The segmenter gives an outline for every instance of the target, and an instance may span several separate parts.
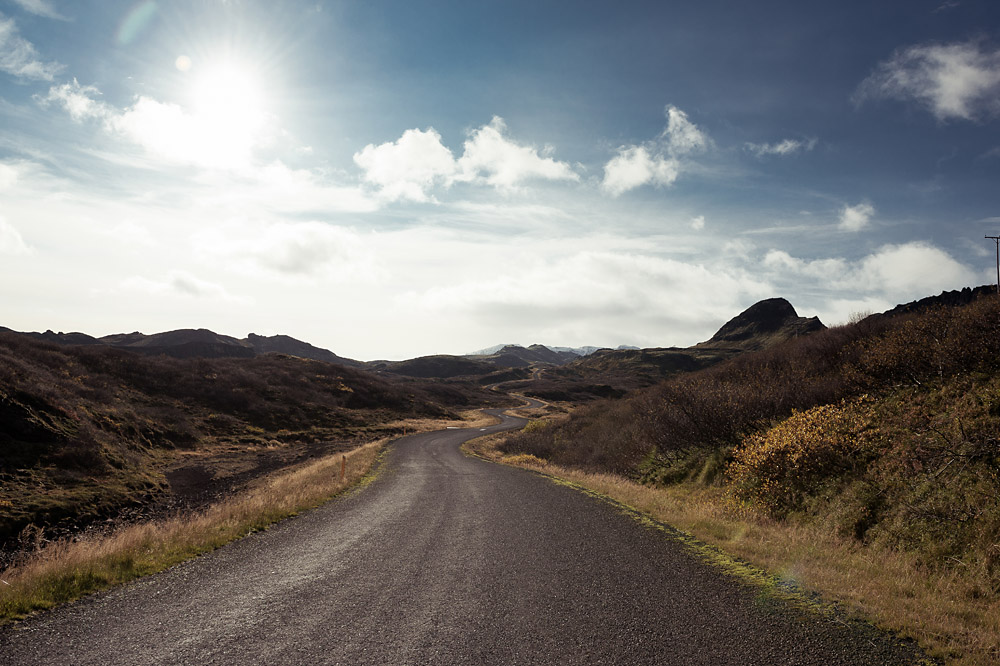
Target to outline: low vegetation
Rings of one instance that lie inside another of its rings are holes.
[[[7,622],[102,589],[162,570],[198,554],[209,551],[285,518],[315,507],[365,478],[385,444],[385,439],[367,444],[345,454],[329,456],[264,479],[250,489],[193,515],[176,515],[166,519],[125,526],[108,535],[96,535],[76,540],[64,539],[24,554],[14,566],[0,572],[0,623]]]
[[[938,307],[897,317],[876,316],[810,335],[671,380],[618,401],[605,401],[581,407],[570,416],[533,426],[499,444],[501,456],[531,456],[547,464],[645,487],[654,493],[642,506],[673,505],[656,515],[774,569],[817,559],[819,563],[804,582],[864,609],[885,624],[914,634],[940,655],[961,663],[992,664],[1000,659],[1000,445],[1000,299],[988,297],[960,307]],[[794,551],[792,534],[836,552],[832,559]],[[711,519],[687,517],[682,505],[702,506]],[[771,534],[777,547],[746,535]],[[845,569],[836,558],[856,563]],[[844,571],[828,576],[823,569]]]

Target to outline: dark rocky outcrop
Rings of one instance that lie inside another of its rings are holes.
[[[784,298],[771,298],[756,303],[726,323],[707,341],[695,346],[700,347],[737,345],[743,349],[758,349],[768,346],[778,341],[826,329],[817,317],[807,318],[799,317],[793,306]]]

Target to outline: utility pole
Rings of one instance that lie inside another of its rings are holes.
[[[997,274],[998,278],[997,283],[997,292],[1000,296],[1000,236],[986,236],[983,238],[989,239],[993,239],[995,242],[997,250]]]

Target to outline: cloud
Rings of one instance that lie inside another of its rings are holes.
[[[506,136],[507,128],[502,118],[494,117],[490,123],[473,131],[464,143],[462,156],[456,160],[451,151],[441,143],[441,137],[433,128],[423,131],[416,129],[406,130],[399,140],[378,145],[370,144],[354,155],[354,161],[364,171],[363,180],[378,186],[380,195],[390,200],[406,199],[421,202],[432,200],[428,192],[436,186],[450,187],[455,182],[485,183],[499,189],[512,189],[529,180],[560,180],[579,181],[579,176],[567,163],[558,161],[549,156],[550,148],[543,149],[541,155],[536,147],[519,144]]]
[[[448,184],[456,171],[456,163],[451,151],[442,144],[440,135],[432,127],[425,131],[417,129],[406,130],[397,141],[376,145],[370,144],[353,156],[354,161],[364,172],[364,180],[379,187],[381,195],[391,201],[405,199],[421,202],[428,201],[427,191],[437,184]]]
[[[632,146],[619,148],[619,153],[604,166],[604,176],[601,186],[603,190],[616,197],[627,191],[648,183],[660,186],[670,186],[679,176],[680,165],[677,160],[660,155],[652,156],[646,146]]]
[[[681,155],[703,150],[708,147],[708,139],[694,124],[689,121],[686,114],[670,104],[665,110],[668,120],[668,124],[661,137],[665,139],[668,152],[673,155]]]
[[[65,21],[69,19],[61,14],[54,8],[49,0],[13,0],[13,2],[20,6],[24,10],[30,13],[47,18],[61,20]]]
[[[846,292],[868,296],[873,295],[889,301],[903,302],[945,290],[969,286],[977,279],[974,271],[957,261],[945,251],[925,242],[912,242],[898,245],[885,245],[874,253],[853,262],[840,258],[829,258],[807,261],[793,257],[784,251],[770,250],[762,262],[765,268],[800,285],[802,277],[815,280],[818,287],[841,293]]]
[[[974,120],[997,115],[1000,111],[1000,51],[988,51],[977,40],[963,43],[919,45],[898,51],[887,61],[879,64],[874,72],[861,83],[854,96],[855,103],[859,104],[868,99],[888,98],[916,102],[928,108],[941,121],[952,119]]]
[[[19,78],[50,81],[63,69],[63,65],[56,62],[43,62],[33,45],[19,35],[16,25],[12,19],[7,19],[0,15],[0,70]]]
[[[211,261],[220,263],[251,275],[260,275],[261,269],[274,276],[295,280],[319,278],[339,283],[370,283],[379,281],[385,274],[362,236],[354,230],[314,221],[296,223],[234,224],[202,232],[195,239],[199,253]]]
[[[95,86],[82,86],[75,77],[71,83],[66,83],[51,87],[46,96],[35,96],[36,101],[45,106],[51,103],[55,103],[63,107],[74,121],[81,122],[91,119],[107,119],[113,117],[115,113],[113,108],[101,101],[93,98],[102,94]]]
[[[121,288],[126,291],[138,292],[158,296],[174,296],[178,297],[227,301],[237,301],[242,299],[234,297],[221,285],[201,279],[185,271],[175,270],[161,277],[152,279],[141,276],[133,276],[125,279],[121,284]]]
[[[12,188],[19,178],[19,170],[11,165],[0,162],[0,191],[7,189]]]
[[[11,225],[0,215],[0,255],[26,255],[32,252],[31,248],[23,239],[18,230]]]
[[[798,152],[807,152],[812,150],[816,145],[818,141],[814,138],[806,140],[787,139],[774,143],[751,143],[749,142],[744,145],[744,149],[758,157],[763,157],[771,155],[786,156],[794,154]]]
[[[690,224],[691,228],[695,230],[700,230],[704,229],[705,225],[705,215],[700,215],[691,219]]]
[[[421,311],[443,312],[460,317],[467,314],[507,331],[510,337],[526,336],[529,340],[541,335],[582,343],[580,331],[599,339],[620,340],[624,329],[634,341],[659,346],[676,343],[692,343],[707,338],[747,300],[763,298],[773,290],[750,273],[731,268],[712,267],[629,251],[581,250],[553,258],[549,253],[534,256],[529,264],[497,275],[487,273],[478,279],[432,288],[422,293],[406,293],[400,299],[408,307]]]
[[[875,208],[869,202],[863,202],[853,206],[845,205],[841,211],[840,215],[839,228],[848,231],[856,232],[866,227],[875,213]]]
[[[579,176],[568,164],[540,154],[536,147],[517,144],[505,136],[507,128],[502,118],[495,116],[490,123],[472,132],[469,139],[464,142],[464,153],[457,163],[460,173],[459,180],[469,181],[483,179],[492,186],[503,189],[514,188],[524,181],[534,179],[579,181]],[[546,148],[543,153],[550,153],[552,148]]]
[[[666,107],[667,125],[657,139],[637,145],[620,146],[614,157],[605,164],[601,188],[613,197],[619,196],[625,192],[643,185],[669,186],[677,180],[683,166],[680,157],[705,150],[710,146],[710,139],[691,122],[683,111],[671,105]]]
[[[255,150],[267,146],[274,129],[263,122],[248,122],[249,112],[237,119],[215,113],[191,113],[179,105],[159,101],[146,96],[137,96],[131,105],[121,110],[98,99],[102,93],[94,86],[82,85],[75,79],[70,83],[52,86],[46,96],[37,95],[34,99],[44,106],[53,103],[63,107],[76,123],[96,119],[107,133],[125,139],[142,148],[152,157],[165,162],[181,165],[192,165],[210,169],[239,169],[251,166]]]

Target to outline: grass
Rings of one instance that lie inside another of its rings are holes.
[[[127,526],[109,535],[77,541],[61,540],[35,552],[17,565],[0,573],[0,623],[6,623],[101,590],[165,569],[192,557],[209,551],[299,513],[316,507],[349,488],[372,478],[372,468],[389,439],[381,439],[361,446],[345,454],[334,454],[263,479],[242,493],[194,515],[179,515],[168,519]],[[346,474],[341,478],[342,462],[346,460]]]
[[[588,472],[556,465],[526,453],[506,457],[496,448],[506,435],[500,434],[467,442],[466,450],[481,457],[534,470],[589,492],[607,497],[651,518],[669,525],[701,541],[810,592],[816,592],[841,607],[903,637],[914,639],[932,656],[960,666],[985,666],[1000,662],[1000,601],[994,595],[984,595],[959,571],[932,571],[921,565],[914,555],[874,545],[862,545],[851,539],[837,536],[824,526],[773,520],[735,510],[721,488],[689,483],[660,487],[646,486],[613,474]],[[743,575],[729,557],[718,561],[727,572]]]
[[[7,623],[103,589],[109,588],[164,569],[318,506],[351,488],[365,485],[373,479],[375,464],[390,439],[382,438],[344,453],[337,453],[263,477],[232,498],[213,505],[201,512],[127,526],[107,535],[95,535],[78,541],[60,540],[38,549],[18,564],[0,572],[0,624]],[[386,427],[412,433],[454,427],[481,427],[493,424],[498,420],[477,410],[460,412],[458,419],[410,418],[389,423]],[[346,463],[345,474],[341,480],[341,466]]]

